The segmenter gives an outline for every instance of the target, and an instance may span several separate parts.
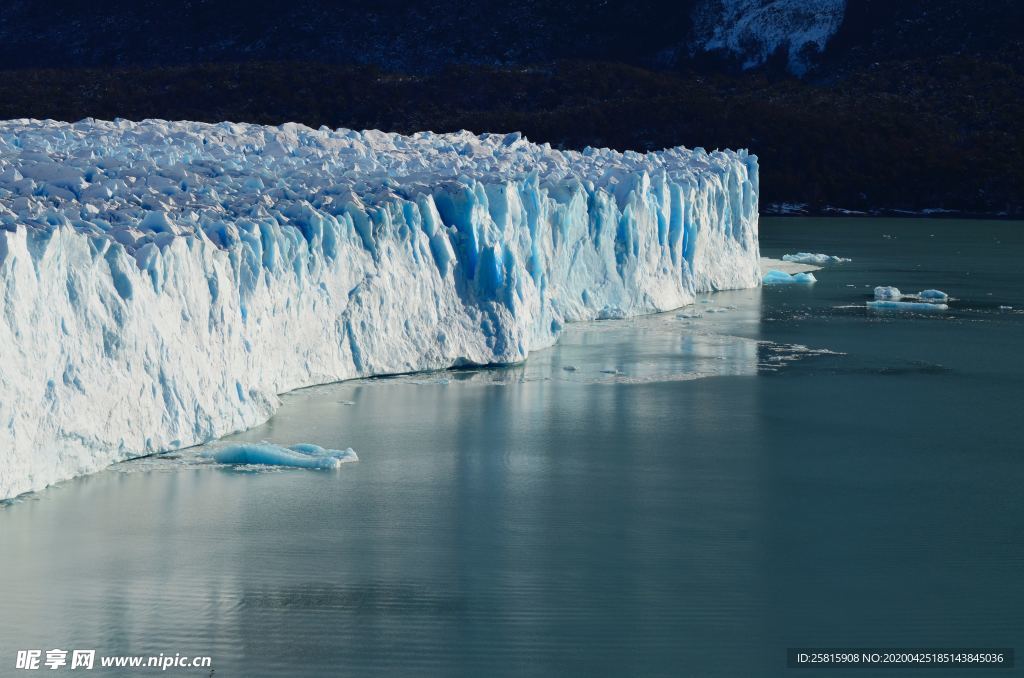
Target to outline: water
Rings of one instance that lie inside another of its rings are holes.
[[[99,654],[210,654],[217,676],[514,675],[777,676],[805,672],[785,669],[785,648],[793,646],[1015,646],[1024,635],[1024,461],[1022,454],[1024,307],[1024,224],[1007,222],[765,219],[761,247],[768,257],[808,249],[855,259],[819,272],[819,283],[710,295],[685,313],[573,326],[559,345],[512,369],[443,372],[339,384],[296,392],[269,424],[234,438],[355,448],[362,460],[333,472],[233,469],[202,462],[193,452],[131,462],[6,505],[0,512],[0,666],[13,667],[15,649],[96,649]],[[936,286],[958,299],[944,316],[868,315],[863,306],[878,283],[913,291]]]

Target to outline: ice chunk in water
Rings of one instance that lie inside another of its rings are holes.
[[[783,260],[788,262],[817,265],[821,266],[832,263],[843,263],[852,261],[852,259],[836,256],[818,253],[800,252],[795,254],[787,254],[783,256]]]
[[[241,465],[260,465],[281,466],[314,469],[331,469],[340,467],[342,463],[358,461],[358,456],[352,448],[341,450],[326,449],[317,445],[304,443],[285,447],[264,442],[265,443],[235,443],[202,452],[203,456],[222,464]]]
[[[886,300],[867,301],[867,309],[879,311],[903,311],[926,312],[945,311],[949,307],[945,304],[939,303],[917,302],[910,302]]]
[[[890,286],[878,286],[874,288],[874,295],[876,299],[884,299],[897,300],[902,297],[902,293],[898,288]]]
[[[934,289],[927,289],[919,292],[918,297],[923,300],[931,300],[943,302],[948,301],[948,295],[942,291]]]
[[[767,285],[774,284],[792,284],[796,283],[811,284],[817,282],[815,277],[811,272],[802,273],[798,273],[791,275],[782,271],[774,270],[770,270],[764,274],[763,280],[763,284]]]

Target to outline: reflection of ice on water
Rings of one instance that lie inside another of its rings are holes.
[[[586,384],[632,384],[691,380],[711,377],[753,375],[761,371],[773,372],[793,360],[829,352],[795,345],[775,344],[758,339],[761,316],[761,290],[755,289],[703,295],[691,306],[671,312],[627,319],[581,323],[568,325],[556,346],[532,353],[526,361],[516,365],[478,367],[372,378],[303,389],[303,396],[344,398],[337,389],[353,385],[368,386],[387,384],[440,385],[465,382],[504,385],[541,381],[556,381]]]
[[[311,387],[284,395],[284,413],[295,407],[307,414],[315,410],[317,422],[333,421],[346,406],[358,406],[360,390],[392,385],[409,387],[466,384],[505,386],[535,382],[606,386],[688,381],[713,377],[747,376],[775,373],[797,361],[809,357],[835,354],[827,349],[765,341],[760,338],[761,310],[761,290],[748,290],[704,295],[692,306],[667,313],[629,319],[601,321],[568,325],[556,346],[532,353],[524,363],[506,366],[466,368],[363,379]],[[131,461],[112,467],[119,472],[160,471],[220,467],[205,456],[216,444]],[[240,467],[245,472],[273,473],[290,471],[276,466]],[[323,434],[311,429],[302,435]],[[258,435],[271,435],[268,429]],[[338,440],[347,440],[342,433]]]

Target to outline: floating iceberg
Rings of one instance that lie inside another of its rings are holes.
[[[874,295],[875,299],[884,300],[891,300],[893,299],[898,300],[902,298],[902,293],[898,288],[890,286],[878,286],[874,288]]]
[[[917,298],[924,300],[942,302],[948,301],[948,294],[942,291],[934,289],[927,289],[918,293]]]
[[[783,256],[783,260],[789,262],[815,265],[822,266],[832,263],[842,263],[851,262],[853,259],[818,253],[801,252],[794,254],[787,254]]]
[[[874,296],[876,300],[881,300],[898,301],[902,299],[907,299],[924,302],[934,305],[948,301],[949,297],[945,292],[934,289],[930,289],[924,290],[916,294],[906,294],[901,292],[898,288],[889,286],[879,286],[874,288]]]
[[[239,465],[262,465],[281,466],[314,469],[334,469],[345,463],[358,461],[358,456],[350,447],[345,450],[329,450],[313,444],[298,444],[286,447],[265,443],[236,443],[205,451],[200,455],[222,464]]]
[[[941,303],[883,300],[867,301],[867,308],[871,310],[880,311],[897,311],[928,312],[943,311],[948,310],[948,305]]]
[[[525,360],[530,350],[551,345],[566,322],[666,311],[691,303],[696,293],[758,285],[757,158],[744,152],[672,149],[646,154],[598,149],[559,151],[512,134],[395,134],[307,127],[88,119],[74,124],[28,120],[0,121],[0,497],[11,496],[133,457],[199,444],[264,422],[278,406],[278,394],[304,386],[363,376]]]
[[[790,274],[779,270],[769,270],[764,274],[762,282],[766,285],[785,284],[811,284],[817,282],[813,273],[807,272]]]

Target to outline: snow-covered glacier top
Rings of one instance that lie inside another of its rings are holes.
[[[552,344],[566,322],[664,311],[690,303],[697,292],[758,285],[757,160],[745,152],[669,149],[647,154],[596,149],[562,151],[531,143],[517,134],[399,134],[224,123],[89,120],[73,124],[19,119],[0,123],[0,499],[132,457],[200,443],[263,422],[275,411],[279,394],[295,388],[360,376],[523,360],[531,350]]]
[[[581,183],[590,191],[603,188],[623,202],[639,174],[695,180],[701,172],[727,169],[736,154],[677,148],[651,153],[588,148],[583,151],[562,151],[529,142],[521,134],[419,133],[410,136],[377,131],[314,129],[292,123],[275,127],[247,124],[85,119],[74,124],[20,119],[0,122],[0,220],[8,229],[18,225],[52,228],[55,211],[68,219],[79,231],[109,235],[131,250],[149,242],[166,243],[170,236],[199,232],[213,220],[274,216],[285,221],[296,218],[289,212],[303,204],[334,214],[349,204],[364,210],[398,199],[408,200],[449,187],[457,190],[471,181],[494,185],[535,174],[538,182],[555,191],[568,191]]]

